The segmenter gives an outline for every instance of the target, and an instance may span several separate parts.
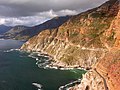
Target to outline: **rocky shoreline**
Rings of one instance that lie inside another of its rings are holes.
[[[66,70],[70,70],[77,69],[81,70],[88,71],[88,70],[84,68],[77,65],[72,66],[68,66],[62,63],[54,61],[53,58],[54,57],[52,57],[46,53],[38,52],[31,52],[31,53],[36,54],[39,56],[47,57],[49,59],[47,61],[48,63],[45,62],[47,65],[42,68],[47,69],[53,69]],[[74,81],[67,84],[63,86],[60,86],[59,90],[72,90],[72,87],[80,84],[81,83],[81,79],[78,79]],[[36,61],[40,61],[39,60],[36,56],[35,58],[33,54],[33,57],[32,55],[30,56],[29,54],[30,57],[36,59]],[[39,65],[37,66],[41,68],[38,63],[35,64]],[[29,52],[30,53],[30,51],[26,51],[24,52]]]
[[[76,69],[85,70],[86,71],[90,69],[91,68],[87,68],[81,67],[78,65],[69,66],[63,63],[56,60],[54,60],[54,58],[48,54],[44,52],[34,52],[22,50],[20,51],[24,51],[32,54],[37,54],[38,57],[41,56],[48,58],[47,62],[48,62],[46,66],[43,68],[47,69],[46,68],[54,69],[67,70]],[[39,61],[40,60],[36,57],[34,57],[34,55],[29,55],[29,57],[31,57],[35,59],[37,60],[35,61]],[[38,64],[37,62],[36,64]]]
[[[77,79],[79,80],[76,80],[67,84],[63,86],[59,86],[61,87],[57,90],[71,90],[72,87],[81,83],[81,79]]]

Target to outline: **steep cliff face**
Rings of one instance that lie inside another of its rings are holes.
[[[82,83],[69,89],[70,90],[119,90],[120,88],[120,49],[117,50],[111,51],[106,54],[102,59],[100,59],[94,68],[91,69],[93,70],[88,71],[83,77],[82,81],[80,82]]]
[[[114,42],[113,47],[110,47],[110,52],[109,52],[104,56],[105,57],[101,59],[96,65],[96,70],[106,79],[109,90],[119,90],[120,88],[120,84],[119,86],[120,82],[120,9],[119,12],[115,19],[113,21],[107,33],[107,35],[113,33],[114,33],[113,38]]]
[[[119,52],[120,46],[120,7],[119,0],[111,0],[98,7],[91,10],[89,10],[78,15],[74,16],[68,20],[68,21],[58,28],[51,30],[46,30],[40,33],[29,40],[20,49],[34,51],[38,51],[49,54],[51,57],[52,55],[54,59],[57,63],[59,65],[67,66],[77,66],[87,68],[93,68],[84,75],[80,85],[78,85],[72,88],[69,89],[72,90],[119,90],[120,86],[120,50]]]
[[[82,83],[73,87],[69,88],[69,90],[106,90],[106,88],[104,84],[103,78],[100,78],[102,77],[98,74],[100,73],[98,73],[94,70],[91,70],[89,71],[84,75],[82,81],[80,82]]]
[[[117,0],[109,1],[98,7],[91,10],[89,10],[78,15],[71,17],[68,21],[58,28],[51,30],[46,30],[40,33],[39,35],[32,38],[26,43],[21,47],[21,49],[35,51],[41,51],[46,53],[54,57],[54,60],[61,63],[61,62],[65,64],[70,66],[72,65],[76,65],[87,68],[90,68],[95,65],[99,58],[103,56],[104,54],[108,49],[106,47],[106,43],[102,41],[106,38],[109,39],[104,34],[106,31],[110,26],[110,25],[114,19],[118,12],[118,4]]]
[[[103,58],[98,60],[97,64],[93,67],[93,69],[85,74],[80,85],[76,86],[71,88],[70,90],[119,90],[120,88],[120,42],[119,44],[120,40],[120,9],[117,15],[113,21],[112,22],[109,29],[105,31],[104,35],[107,37],[103,40],[106,42],[104,42],[109,51],[110,52],[107,52]]]
[[[112,51],[106,54],[104,58],[103,58],[97,63],[96,67],[96,71],[99,72],[100,75],[106,80],[107,86],[109,90],[119,90],[120,86],[119,84],[120,82],[120,50],[114,50],[116,51]]]

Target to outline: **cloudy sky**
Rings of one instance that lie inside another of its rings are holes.
[[[39,24],[54,17],[59,16],[70,15],[74,15],[91,8],[98,6],[108,0],[0,0],[0,24],[11,25],[13,26],[18,25],[24,25],[31,26]]]

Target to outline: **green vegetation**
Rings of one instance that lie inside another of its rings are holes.
[[[92,33],[91,32],[90,37],[95,38],[100,35],[96,34],[98,33]]]
[[[74,62],[75,64],[75,60],[76,61],[72,55],[64,55],[61,59],[61,61],[66,63],[68,65],[73,65]]]
[[[113,33],[106,39],[110,41],[114,40],[114,38],[115,32],[111,32]]]
[[[110,46],[112,47],[114,44],[116,40],[114,37],[115,36],[115,32],[112,32],[110,36],[106,38],[108,39],[107,40]]]
[[[70,37],[74,37],[80,34],[78,33],[80,32],[71,32],[70,35]]]
[[[99,18],[104,17],[106,13],[96,12],[97,13],[93,13],[91,16],[94,18]]]

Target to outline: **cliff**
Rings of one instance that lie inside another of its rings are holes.
[[[120,9],[118,13],[118,14],[114,20],[113,20],[111,25],[109,29],[107,30],[110,32],[107,32],[107,35],[111,33],[114,33],[114,37],[113,35],[114,42],[113,47],[110,47],[110,52],[107,53],[104,57],[105,58],[103,58],[97,63],[95,69],[96,67],[96,71],[98,71],[105,79],[107,83],[108,89],[111,90],[119,90],[120,86],[119,83],[120,85]]]
[[[104,34],[105,35],[108,37],[111,37],[111,42],[109,40],[105,39],[106,43],[105,41],[107,47],[109,51],[107,52],[103,58],[99,59],[97,63],[92,69],[93,70],[88,71],[83,77],[82,81],[80,82],[82,83],[69,89],[70,90],[119,90],[120,88],[120,84],[119,86],[120,82],[120,44],[119,46],[120,38],[119,39],[120,31],[120,9],[117,15],[112,22],[109,29],[107,30],[106,31]],[[109,45],[111,44],[112,46]],[[112,42],[112,44],[110,43]]]
[[[73,16],[65,23],[56,29],[50,30],[49,29],[42,32],[38,35],[32,38],[20,48],[22,49],[34,51],[41,51],[46,53],[54,57],[54,60],[61,62],[62,62],[67,65],[78,65],[82,67],[90,67],[97,62],[98,58],[102,57],[104,53],[102,52],[106,52],[107,49],[106,45],[111,39],[112,36],[109,36],[109,37],[103,34],[107,31],[106,30],[110,27],[110,25],[117,14],[118,10],[117,3],[112,3],[108,1],[99,7],[87,11],[75,16]],[[107,43],[105,43],[104,39],[109,39]],[[112,42],[108,45],[112,46]]]
[[[119,39],[120,28],[120,24],[119,26],[120,21],[119,2],[119,0],[111,0],[98,7],[87,11],[77,15],[71,17],[69,20],[59,27],[55,29],[51,30],[46,30],[42,32],[30,39],[20,48],[24,50],[34,51],[38,51],[49,54],[49,55],[53,57],[56,62],[57,66],[69,67],[73,66],[74,67],[83,67],[87,69],[91,69],[91,70],[87,72],[84,76],[82,81],[80,85],[79,85],[69,89],[72,90],[116,90],[120,87],[119,82],[120,61],[119,58],[119,44],[120,37]]]

